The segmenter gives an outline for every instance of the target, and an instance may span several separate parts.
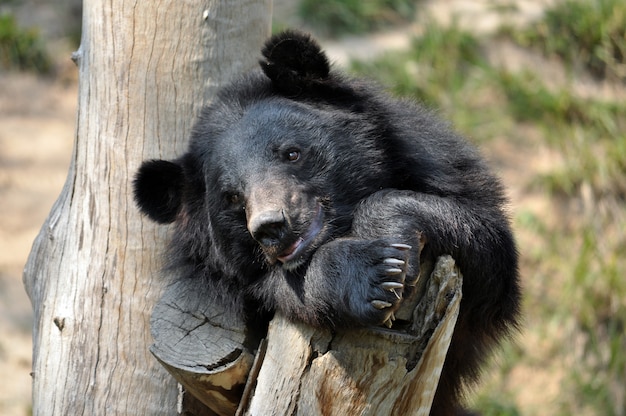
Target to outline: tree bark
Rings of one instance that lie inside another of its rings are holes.
[[[232,76],[255,66],[260,49],[270,30],[271,0],[196,0],[160,2],[139,2],[127,0],[86,0],[84,4],[81,47],[73,56],[79,68],[79,96],[75,146],[66,184],[34,244],[24,272],[24,283],[34,308],[33,351],[33,415],[176,414],[179,393],[176,383],[148,352],[150,343],[149,315],[168,282],[159,275],[167,229],[153,224],[139,215],[132,198],[132,178],[142,160],[152,158],[171,158],[182,153],[198,110],[210,100],[215,90]]]

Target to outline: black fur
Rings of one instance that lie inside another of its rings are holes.
[[[296,95],[304,89],[309,89],[322,83],[329,76],[330,66],[328,60],[317,43],[307,35],[288,30],[271,38],[264,46],[262,54],[265,59],[259,62],[263,71],[272,81],[275,88],[285,95]]]
[[[143,163],[141,169],[136,176],[134,183],[135,198],[141,210],[157,222],[165,224],[170,223],[174,221],[182,203],[182,196],[180,186],[184,179],[182,169],[180,165],[172,162],[160,160],[151,160]]]
[[[506,202],[500,182],[492,175],[474,148],[424,109],[411,102],[392,99],[366,81],[348,79],[330,70],[326,56],[309,36],[292,31],[270,38],[263,51],[262,71],[250,73],[221,90],[213,104],[204,109],[194,129],[188,151],[176,161],[148,161],[141,168],[135,181],[135,196],[140,209],[156,221],[177,223],[169,250],[175,267],[191,278],[201,278],[215,290],[211,302],[219,303],[227,312],[252,317],[279,309],[294,319],[334,329],[382,324],[399,305],[395,292],[404,295],[419,270],[419,260],[432,260],[443,254],[452,254],[464,275],[462,307],[431,414],[446,415],[457,411],[463,385],[477,380],[480,366],[498,341],[516,328],[520,302],[516,247],[504,209]],[[417,252],[419,232],[427,241],[420,258]]]

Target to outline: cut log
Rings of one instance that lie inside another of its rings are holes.
[[[227,320],[206,301],[208,287],[192,279],[182,279],[169,287],[153,311],[151,322],[151,330],[154,342],[150,350],[159,361],[187,391],[218,414],[234,414],[240,400],[254,357],[246,345],[246,335],[243,322],[239,321]]]

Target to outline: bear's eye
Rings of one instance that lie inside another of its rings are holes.
[[[236,193],[231,193],[227,194],[225,199],[231,206],[235,206],[240,205],[243,203],[243,199],[241,195]]]
[[[301,156],[301,152],[299,150],[295,149],[289,149],[285,154],[285,158],[290,162],[295,162],[299,160]]]

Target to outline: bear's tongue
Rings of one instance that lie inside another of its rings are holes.
[[[292,258],[291,257],[303,241],[302,238],[297,238],[299,239],[295,242],[280,254],[276,259],[282,263],[284,263],[289,260]]]

